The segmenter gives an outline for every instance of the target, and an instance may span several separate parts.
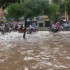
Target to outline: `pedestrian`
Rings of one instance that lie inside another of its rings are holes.
[[[56,25],[56,27],[59,31],[63,29],[62,25],[58,22],[54,25]]]

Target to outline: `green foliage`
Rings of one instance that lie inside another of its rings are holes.
[[[24,5],[25,7],[25,14],[29,16],[36,16],[44,14],[47,14],[48,12],[48,5],[47,0],[28,0],[30,1],[25,1]]]
[[[0,0],[0,7],[2,7],[4,9],[12,3],[20,2],[21,0]],[[22,1],[23,1],[23,0]]]
[[[66,6],[67,8],[68,15],[70,16],[70,1],[68,1]]]
[[[17,19],[23,16],[26,17],[26,16],[29,17],[40,16],[38,15],[48,14],[48,11],[49,5],[47,1],[48,0],[24,0],[24,2],[22,3],[17,3],[9,5],[9,6],[7,10],[8,11],[7,18],[13,18]]]
[[[49,12],[48,17],[49,15],[50,20],[57,21],[59,20],[59,14],[60,10],[59,5],[55,4],[51,4],[50,6],[49,4]]]
[[[65,3],[62,3],[60,7],[61,11],[60,9],[62,15],[65,11]]]
[[[54,3],[58,4],[60,0],[53,0]]]
[[[8,12],[6,16],[6,18],[7,18],[10,19],[8,18],[12,19],[15,18],[13,19],[17,20],[21,17],[22,17],[24,13],[23,9],[23,5],[20,3],[17,3],[9,5],[8,9],[7,7],[7,12]]]
[[[16,18],[17,19],[23,16],[26,17],[26,16],[30,17],[42,15],[48,15],[50,19],[55,21],[60,19],[59,18],[60,14],[63,14],[65,11],[66,10],[70,16],[70,12],[69,14],[70,10],[69,7],[70,9],[70,1],[68,0],[66,0],[62,2],[62,0],[53,0],[53,3],[50,5],[49,6],[48,0],[0,0],[0,6],[2,6],[4,8],[8,7],[7,8],[7,12],[9,13],[5,13],[4,11],[4,15],[8,18]]]
[[[42,15],[48,15],[50,19],[54,21],[58,21],[59,19],[60,13],[63,13],[65,9],[65,3],[60,4],[60,1],[62,0],[55,1],[57,0],[54,0],[54,3],[49,5],[48,0],[22,0],[22,2],[9,5],[8,10],[7,8],[8,14],[5,16],[8,18],[13,18],[17,19],[23,16],[26,17],[27,16],[28,17],[32,17]]]
[[[61,7],[61,14],[64,14],[66,10],[68,14],[70,17],[70,0],[64,0],[62,3],[60,9]]]

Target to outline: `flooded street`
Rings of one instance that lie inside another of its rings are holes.
[[[70,32],[66,31],[68,32],[63,31],[65,32],[52,33],[47,31],[48,32],[44,31],[46,32],[43,31],[43,32],[34,33],[34,34],[27,35],[27,39],[25,41],[22,37],[23,34],[15,32],[13,32],[9,34],[1,35],[0,33],[0,70],[70,70]]]

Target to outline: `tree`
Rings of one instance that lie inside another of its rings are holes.
[[[64,14],[65,10],[65,2],[63,2],[60,7],[61,11],[61,14]]]
[[[23,3],[13,4],[8,7],[8,15],[9,15],[9,17],[15,18],[14,17],[17,18],[18,17],[18,18],[24,16],[25,19],[25,28],[24,29],[25,29],[25,31],[24,32],[23,38],[25,38],[26,35],[26,25],[27,25],[27,18],[29,18],[29,17],[34,17],[34,16],[44,15],[44,14],[48,14],[49,11],[48,11],[49,5],[47,0],[24,0],[24,2]],[[18,17],[18,16],[20,16]]]
[[[21,1],[25,1],[23,0],[0,0],[0,7],[2,7],[4,9],[12,3],[16,3],[16,2],[20,3]]]
[[[24,5],[25,7],[25,14],[23,14],[27,17],[24,19],[27,20],[28,17],[32,17],[42,15],[48,14],[48,9],[49,5],[47,0],[31,0],[29,1],[25,1]],[[25,22],[25,31],[23,37],[24,38],[25,38],[26,30],[27,21],[26,21]]]
[[[54,13],[55,15],[54,19],[56,19],[57,16],[57,19],[61,20],[61,17],[65,13],[65,10],[66,10],[66,0],[53,0],[53,4],[52,4],[53,8],[51,8],[51,11],[52,9],[55,8],[54,11],[52,11],[53,13],[52,14]],[[53,12],[55,11],[56,13]],[[60,17],[58,18],[58,17]],[[57,13],[57,14],[56,13]],[[59,14],[58,14],[59,13]]]
[[[50,20],[54,22],[59,21],[60,17],[59,19],[60,9],[60,8],[58,4],[50,4],[49,7],[49,12],[48,16],[50,19]]]
[[[66,5],[67,8],[66,9],[67,12],[70,17],[70,0],[67,0]]]
[[[14,3],[16,4],[12,4],[6,9],[8,13],[5,15],[7,19],[12,18],[17,21],[20,17],[22,17],[24,12],[23,11],[23,7],[21,3]]]
[[[53,4],[54,3],[58,4],[60,0],[53,0]]]
[[[67,21],[67,16],[70,15],[70,9],[69,11],[70,5],[70,0],[63,0],[63,1],[60,8],[61,8],[61,13],[62,15],[65,14],[65,18]]]

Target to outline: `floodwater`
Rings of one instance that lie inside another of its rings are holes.
[[[10,39],[10,41],[4,40],[5,41],[1,40],[0,43],[0,70],[70,70],[70,32],[60,32],[56,33],[51,33],[47,34],[46,32],[45,37],[39,38],[39,40],[37,36],[34,37],[33,35],[30,35],[28,39],[24,40],[23,38],[22,40],[20,36],[15,38],[18,40],[14,40],[13,38],[12,42]],[[42,34],[41,36],[43,36]]]

